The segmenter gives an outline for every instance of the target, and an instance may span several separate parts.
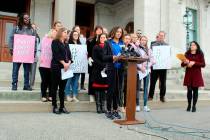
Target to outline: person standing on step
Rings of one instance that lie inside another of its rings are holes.
[[[118,106],[121,107],[125,106],[123,104],[123,76],[124,78],[123,69],[123,64],[117,61],[122,52],[122,46],[124,46],[123,37],[124,37],[124,33],[123,28],[119,27],[114,27],[111,31],[109,37],[112,39],[110,39],[105,43],[104,50],[103,61],[107,63],[106,65],[108,80],[108,85],[109,85],[107,93],[107,110],[106,117],[110,119],[121,119],[121,116],[118,111]]]
[[[98,36],[103,33],[103,28],[100,26],[96,26],[94,30],[94,36],[95,37],[91,38],[88,39],[86,45],[87,43],[88,59],[88,71],[89,75],[88,88],[88,93],[90,96],[90,102],[94,102],[94,91],[92,87],[91,76],[92,78],[92,68],[93,64],[92,53],[93,48],[96,44],[96,43],[98,40]]]
[[[86,44],[86,39],[81,33],[80,27],[77,25],[75,25],[72,29],[72,31],[77,31],[79,34],[81,44]],[[85,77],[85,73],[81,73],[81,78],[80,89],[82,90],[86,90],[85,85],[84,87]]]
[[[65,87],[65,93],[67,101],[79,102],[78,98],[77,100],[78,92],[78,84],[80,76],[80,73],[72,73],[74,74],[73,77],[68,79]],[[81,43],[79,39],[79,33],[76,31],[72,31],[70,35],[69,42],[67,43],[72,44],[76,44],[81,45]],[[71,95],[71,88],[72,90],[72,94],[74,95]],[[72,57],[74,57],[73,55]]]
[[[103,50],[105,42],[107,39],[107,37],[105,33],[101,33],[103,34],[99,35],[99,38],[96,44],[96,46],[94,46],[92,56],[94,62],[93,67],[93,73],[91,78],[92,84],[93,82],[92,86],[95,92],[96,107],[97,113],[106,113],[105,104],[106,97],[106,93],[105,93],[108,87],[107,80],[107,76],[105,72],[106,72],[106,65],[103,61]]]
[[[148,99],[151,100],[153,100],[153,98],[155,90],[156,83],[159,77],[160,85],[160,101],[164,103],[165,102],[166,86],[167,73],[167,69],[160,69],[156,70],[152,68],[151,73],[151,80],[150,84],[149,95]],[[151,47],[151,49],[154,49],[152,48],[156,46],[160,46],[169,45],[165,42],[165,38],[166,34],[164,31],[160,31],[158,37],[158,41],[154,42],[153,43]]]
[[[32,27],[29,15],[25,13],[21,15],[20,16],[18,21],[18,25],[14,28],[12,33],[10,37],[9,36],[9,41],[8,45],[10,50],[10,54],[13,56],[14,35],[17,34],[33,36],[36,36],[37,34],[35,30]],[[12,90],[17,90],[18,84],[18,79],[19,69],[21,65],[22,64],[23,64],[24,72],[24,86],[23,90],[27,90],[30,91],[33,89],[30,86],[29,75],[31,64],[29,63],[25,63],[13,62],[12,77]],[[36,44],[35,46],[35,50],[34,51],[36,56]]]
[[[205,66],[205,62],[204,55],[201,49],[199,44],[195,41],[192,41],[188,50],[185,54],[186,60],[184,60],[181,64],[182,67],[186,67],[185,75],[184,80],[184,86],[187,86],[187,94],[188,104],[187,111],[191,111],[191,107],[192,109],[192,112],[196,112],[196,105],[198,98],[198,91],[199,87],[203,87],[204,86],[204,82],[202,76],[201,68],[204,68]],[[191,103],[193,99],[193,105],[191,106]]]
[[[29,74],[30,87],[33,89],[35,82],[36,71],[38,59],[39,53],[38,55],[40,48],[40,38],[37,32],[37,28],[38,29],[36,25],[36,23],[35,25],[33,22],[32,27],[36,32],[37,33],[36,36],[36,47],[34,47],[38,50],[36,50],[36,54],[34,63],[31,64],[31,66]]]
[[[52,53],[51,70],[52,88],[52,99],[53,113],[57,114],[66,113],[64,114],[69,114],[69,113],[65,107],[64,104],[64,91],[66,84],[66,80],[62,80],[61,77],[61,69],[65,69],[63,70],[66,71],[69,69],[70,65],[72,62],[71,53],[68,44],[65,43],[66,39],[68,38],[67,35],[67,29],[62,27],[58,31],[55,40],[52,41],[52,46],[51,44],[52,49]],[[58,90],[60,102],[60,107],[58,110],[57,102],[56,97],[57,99],[57,92],[59,86],[59,92]]]
[[[51,85],[52,83],[51,76],[51,68],[49,67],[44,66],[40,66],[39,69],[41,80],[41,93],[42,99],[41,97],[42,102],[52,101],[52,94],[51,87],[52,89]],[[40,56],[41,56],[43,52],[42,50],[44,49],[42,44],[45,39],[47,39],[54,40],[56,37],[58,31],[62,26],[61,22],[60,21],[56,21],[55,23],[54,21],[53,27],[45,36],[42,40],[40,51]],[[47,60],[41,60],[41,57],[40,59],[40,63]],[[50,51],[49,54],[53,53],[52,52],[52,51],[50,48],[51,53]],[[52,60],[52,56],[53,55],[49,56]],[[47,93],[47,89],[48,91],[48,96]]]

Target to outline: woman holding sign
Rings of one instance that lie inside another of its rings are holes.
[[[187,86],[187,94],[188,104],[187,111],[190,111],[191,109],[191,103],[193,99],[193,101],[192,112],[196,112],[196,105],[198,98],[198,88],[204,86],[203,78],[202,77],[201,68],[205,67],[205,62],[204,55],[198,43],[194,41],[192,41],[189,49],[185,54],[186,59],[182,61],[181,65],[182,67],[186,67],[186,69],[184,81],[184,86]]]
[[[74,76],[72,78],[68,79],[68,80],[65,87],[65,94],[68,102],[69,101],[79,102],[79,100],[77,99],[78,91],[78,82],[80,77],[80,73],[74,73]],[[72,31],[70,35],[69,44],[81,44],[79,38],[79,33],[76,31]],[[70,95],[71,91],[71,87],[72,89],[73,94],[72,96]]]
[[[69,69],[71,62],[71,53],[68,44],[64,43],[67,38],[67,29],[65,28],[60,28],[57,33],[56,38],[56,39],[52,41],[52,46],[51,44],[52,52],[51,70],[52,86],[52,99],[53,113],[57,114],[66,113],[64,114],[69,114],[64,105],[64,91],[66,83],[66,80],[62,80],[61,75],[61,69],[65,69],[63,70],[66,71]],[[56,101],[58,86],[59,88],[60,107],[58,110],[57,103],[57,99]]]

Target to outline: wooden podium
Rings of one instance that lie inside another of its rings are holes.
[[[127,87],[126,110],[126,119],[124,120],[115,120],[114,123],[116,123],[120,125],[132,125],[139,124],[143,124],[146,122],[143,120],[136,120],[135,116],[136,112],[136,95],[137,77],[137,64],[139,64],[145,62],[147,59],[140,58],[136,57],[132,57],[130,58],[123,58],[119,59],[125,62],[128,62],[127,79]]]

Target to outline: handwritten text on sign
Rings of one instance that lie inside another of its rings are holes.
[[[87,46],[85,45],[81,45],[69,44],[70,49],[72,57],[73,63],[72,65],[71,63],[70,69],[75,73],[87,73],[88,69],[87,51]]]
[[[153,67],[154,71],[156,69],[171,69],[171,47],[169,46],[164,45],[166,46],[153,46],[153,53],[156,63]]]
[[[14,36],[14,40],[13,57],[13,62],[26,63],[34,63],[34,58],[35,42],[35,36],[23,35],[15,34]]]
[[[51,68],[52,52],[51,48],[52,40],[51,38],[45,37],[44,37],[41,43],[41,48],[40,63],[40,67],[49,68]]]

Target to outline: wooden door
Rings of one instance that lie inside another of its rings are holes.
[[[4,17],[0,17],[0,61],[3,62],[11,62],[12,60],[12,58],[9,52],[8,44],[9,38],[10,35],[14,27],[14,25],[15,27],[17,23],[17,19],[18,18],[14,17],[2,16]]]

